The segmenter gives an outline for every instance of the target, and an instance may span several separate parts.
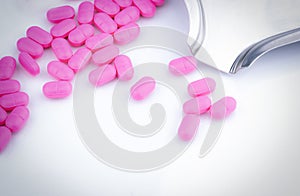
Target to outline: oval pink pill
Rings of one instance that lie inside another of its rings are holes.
[[[47,48],[51,46],[51,43],[53,39],[52,35],[43,29],[37,26],[33,26],[29,28],[28,28],[26,33],[27,37],[33,40],[41,45],[42,47]]]
[[[84,1],[79,5],[78,10],[77,21],[78,19],[79,24],[91,24],[93,20],[94,16],[94,5],[93,3],[88,1]]]
[[[3,57],[0,61],[0,80],[5,80],[10,79],[13,75],[16,68],[16,61],[13,57],[9,56],[7,56]]]
[[[59,61],[53,61],[49,63],[47,67],[47,70],[50,75],[59,80],[67,81],[71,81],[74,77],[74,73],[73,70],[68,67],[69,66]]]
[[[50,31],[51,35],[55,38],[64,38],[68,36],[70,32],[76,28],[76,24],[75,20],[71,19],[66,19],[53,26]]]
[[[188,101],[184,103],[183,108],[184,113],[189,114],[191,114],[200,115],[205,113],[208,112],[211,106],[211,101],[209,97],[205,96],[201,96],[196,98],[195,98]]]
[[[160,6],[164,5],[165,1],[166,0],[151,0],[154,5],[156,6]]]
[[[151,77],[144,77],[141,79],[132,86],[130,90],[131,96],[133,99],[138,101],[142,100],[146,98],[154,91],[156,84],[155,80]]]
[[[0,81],[0,96],[7,94],[9,94],[17,92],[20,90],[20,85],[19,81],[15,80],[3,80],[5,81]]]
[[[66,40],[62,38],[57,38],[53,40],[51,46],[54,53],[58,60],[59,59],[61,61],[66,62],[72,57],[73,53],[73,52],[67,40]]]
[[[216,82],[211,78],[204,78],[193,82],[188,85],[188,93],[191,95],[189,96],[195,97],[209,94],[213,92],[215,90],[216,86]]]
[[[59,99],[68,97],[72,92],[72,85],[70,82],[66,81],[52,81],[54,82],[49,82],[45,84],[44,84],[43,88],[43,92],[46,97],[52,99]]]
[[[84,47],[85,48],[82,48],[78,49],[70,59],[68,62],[68,66],[75,72],[77,72],[82,69],[87,65],[90,60],[92,53],[90,50]]]
[[[43,52],[44,51],[42,46],[29,38],[25,37],[20,39],[17,42],[17,47],[20,52],[25,52],[32,56],[33,58],[37,58],[42,56]]]
[[[111,0],[94,0],[94,4],[96,9],[100,12],[103,12],[109,15],[110,16],[114,16],[120,11],[120,7],[116,3]]]
[[[182,75],[186,75],[196,70],[197,64],[197,60],[192,56],[185,56],[187,57],[183,57],[172,60],[169,64],[169,71],[173,74],[178,76]]]
[[[101,33],[87,39],[85,43],[85,46],[89,49],[94,52],[97,50],[102,48],[113,44],[113,38],[111,34],[105,33]]]
[[[83,45],[85,43],[86,39],[94,35],[94,27],[92,25],[86,24],[84,24],[79,26],[69,33],[68,39],[71,45],[76,47],[79,46]]]
[[[107,64],[113,61],[116,56],[119,55],[119,48],[113,45],[109,45],[109,46],[103,48],[95,52],[92,56],[93,62],[96,64],[100,65]]]
[[[8,116],[6,120],[6,121],[5,125],[10,129],[12,133],[15,133],[21,130],[24,126],[29,118],[30,113],[27,107],[23,106],[19,106],[21,107],[16,107]]]
[[[183,118],[178,130],[178,135],[181,140],[186,141],[190,141],[196,134],[200,124],[200,116],[188,114],[189,115],[185,115],[184,118]]]
[[[110,64],[109,64],[102,66],[92,71],[89,75],[89,79],[90,83],[97,87],[103,86],[104,85],[112,81],[116,78],[116,70],[114,66]]]
[[[101,32],[106,33],[112,33],[116,31],[118,27],[114,20],[108,15],[104,13],[97,13],[94,17],[94,22],[96,26]]]
[[[115,67],[117,72],[117,76],[120,80],[125,81],[132,79],[134,74],[134,71],[132,63],[129,57],[125,55],[120,55],[116,57],[113,64],[114,64]]]
[[[11,132],[7,127],[3,126],[1,126],[0,129],[0,153],[5,149],[10,141],[12,136]]]
[[[123,26],[116,31],[115,30],[114,36],[114,40],[116,44],[123,45],[127,44],[131,42],[137,38],[139,36],[140,32],[140,27],[135,23],[130,23],[127,25]]]
[[[117,14],[114,18],[115,22],[120,26],[123,26],[128,24],[132,22],[136,22],[140,17],[140,13],[139,9],[134,6],[131,6],[126,8]]]
[[[132,0],[114,0],[115,3],[119,5],[121,9],[123,9],[132,5]]]
[[[35,76],[39,74],[40,72],[40,68],[38,64],[29,54],[25,52],[21,52],[19,55],[18,60],[21,65],[27,72],[33,76]]]
[[[0,125],[4,125],[5,123],[5,121],[7,117],[7,113],[1,106],[0,108]]]
[[[210,111],[211,116],[213,119],[217,119],[219,120],[229,116],[236,108],[236,100],[234,98],[230,97],[224,97],[212,105]]]
[[[74,18],[75,14],[75,11],[73,7],[69,6],[59,6],[61,7],[56,7],[49,10],[48,10],[47,14],[47,18],[50,22],[54,23],[58,23],[66,19],[70,19]]]
[[[145,17],[149,18],[154,16],[156,11],[156,7],[155,6],[152,2],[151,0],[133,0],[133,4],[140,10],[142,16]]]
[[[15,93],[4,95],[1,97],[0,98],[0,106],[7,111],[10,111],[16,107],[21,106],[27,106],[29,102],[29,97],[26,93],[22,92],[17,92]]]

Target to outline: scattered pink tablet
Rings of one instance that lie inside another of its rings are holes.
[[[113,36],[111,34],[105,33],[102,33],[95,35],[87,39],[85,43],[85,46],[93,52],[97,51],[97,50],[113,44]]]
[[[131,97],[135,100],[139,101],[144,99],[146,98],[154,91],[156,84],[155,80],[151,77],[144,77],[141,79],[132,86],[130,90]]]
[[[200,116],[196,115],[186,114],[188,115],[185,115],[180,125],[178,130],[178,134],[179,138],[183,140],[184,141],[190,141],[196,134],[199,127],[200,121]]]
[[[102,66],[92,71],[89,75],[89,79],[90,83],[97,87],[103,86],[104,85],[112,81],[116,78],[116,70],[114,66],[110,64],[109,64]]]
[[[33,26],[29,28],[28,28],[26,32],[27,37],[33,40],[38,43],[45,48],[49,48],[53,39],[51,34],[43,29],[37,26]]]
[[[156,7],[155,6],[152,2],[151,0],[133,0],[133,4],[140,10],[142,16],[145,17],[149,18],[154,16],[156,11]]]
[[[43,88],[43,92],[46,97],[52,99],[60,99],[65,98],[71,95],[72,91],[72,85],[70,82],[66,81],[52,81],[54,82],[49,82],[45,84],[44,84]]]
[[[63,61],[61,62],[66,62],[72,57],[73,53],[73,52],[67,40],[66,40],[62,38],[57,38],[53,40],[51,45],[52,49],[58,60]]]
[[[35,76],[39,74],[40,72],[40,68],[38,64],[29,54],[25,52],[22,52],[20,53],[18,58],[19,62],[24,69],[30,74],[33,76]]]
[[[42,56],[44,51],[43,47],[39,44],[31,39],[26,37],[22,38],[20,38],[17,42],[17,47],[20,52],[25,52],[32,56],[33,58],[37,58]]]
[[[216,86],[216,82],[211,78],[204,78],[193,82],[188,85],[188,93],[191,95],[189,96],[195,97],[209,94],[213,92],[215,90]]]
[[[112,62],[117,55],[119,55],[119,48],[114,45],[110,45],[105,47],[101,49],[100,49],[93,54],[92,57],[94,63],[98,65],[102,65],[107,64]]]
[[[48,64],[47,68],[48,74],[59,80],[65,81],[69,81],[73,80],[74,76],[74,73],[72,69],[67,65],[66,64],[59,61],[52,61]]]
[[[190,100],[184,103],[183,108],[184,113],[189,114],[191,114],[200,115],[205,113],[208,112],[211,106],[211,101],[209,97],[207,96],[201,96]]]
[[[88,38],[94,35],[94,27],[88,24],[84,24],[79,26],[69,33],[68,39],[71,45],[75,47],[77,47],[83,45]]]
[[[84,47],[79,49],[78,49],[70,59],[68,62],[68,65],[75,73],[79,71],[79,70],[84,68],[88,63],[89,62],[92,55],[92,52],[88,49]]]
[[[70,32],[76,28],[76,24],[75,20],[71,19],[66,19],[57,24],[52,27],[50,31],[51,35],[55,38],[64,38],[68,36]]]
[[[94,17],[94,22],[96,26],[101,32],[106,33],[110,33],[110,34],[115,32],[116,31],[118,27],[114,20],[108,15],[105,13],[97,13]]]
[[[92,2],[88,1],[85,1],[83,2],[79,5],[77,19],[80,25],[81,24],[91,24],[93,20],[94,14],[94,4]]]
[[[115,0],[113,1],[119,5],[121,9],[123,9],[132,5],[132,0]]]
[[[0,108],[0,125],[4,125],[5,123],[5,121],[7,117],[7,113],[1,106]]]
[[[115,22],[120,26],[123,26],[128,24],[132,22],[136,22],[140,17],[140,13],[139,9],[134,6],[131,6],[124,9],[120,12],[114,17]]]
[[[134,72],[133,66],[131,61],[129,57],[125,55],[120,55],[116,57],[113,63],[115,67],[117,72],[117,76],[120,80],[125,81],[131,80],[133,78]]]
[[[13,75],[15,71],[16,67],[16,61],[13,57],[9,56],[7,56],[3,57],[0,61],[0,80],[5,80],[10,79]]]
[[[27,107],[23,106],[19,106],[19,107],[14,108],[12,112],[7,117],[5,125],[10,129],[12,133],[15,133],[21,130],[24,126],[29,118],[30,113]]]
[[[0,153],[5,149],[10,141],[12,136],[11,132],[7,127],[3,126],[1,126],[0,129]]]
[[[0,81],[0,96],[7,94],[15,93],[16,92],[20,91],[20,85],[19,81],[11,79],[12,80],[6,80]]]
[[[75,11],[73,7],[69,6],[59,6],[61,7],[56,7],[49,10],[48,10],[47,14],[47,18],[50,22],[54,23],[58,23],[66,19],[73,19],[75,15]]]
[[[230,115],[236,108],[236,100],[234,98],[230,97],[224,97],[212,105],[210,111],[211,117],[214,119],[222,119]]]
[[[119,5],[114,2],[111,0],[94,0],[94,4],[96,9],[100,12],[103,12],[113,17],[114,16],[120,11],[120,9]]]
[[[115,30],[114,37],[115,43],[120,45],[124,45],[129,43],[136,39],[139,36],[140,32],[140,27],[135,23],[130,23],[127,25],[123,26],[116,31]]]
[[[29,102],[29,97],[26,93],[22,92],[17,92],[15,93],[4,95],[1,97],[0,98],[0,106],[7,111],[11,111],[12,110],[16,107],[21,106],[27,106]]]
[[[169,71],[173,74],[177,76],[184,75],[186,75],[196,70],[197,64],[197,60],[192,56],[185,56],[187,57],[183,57],[172,60],[169,64]]]

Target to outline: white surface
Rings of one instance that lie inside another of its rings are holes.
[[[273,52],[257,62],[254,66],[234,76],[222,75],[226,93],[236,98],[238,102],[238,107],[236,111],[226,122],[223,128],[222,133],[214,149],[204,158],[197,157],[204,137],[208,119],[204,118],[200,127],[199,132],[193,143],[183,156],[165,168],[156,171],[145,173],[133,173],[116,170],[105,165],[91,155],[80,140],[73,117],[72,104],[72,97],[66,100],[54,101],[44,98],[41,92],[41,88],[44,82],[51,80],[46,71],[47,62],[54,58],[50,51],[46,52],[45,57],[38,60],[42,69],[41,75],[36,78],[32,78],[19,67],[14,77],[19,79],[22,83],[22,90],[29,93],[31,117],[25,128],[19,133],[14,136],[7,149],[0,156],[0,195],[10,196],[17,195],[27,196],[36,195],[104,195],[108,196],[125,195],[131,196],[142,195],[146,196],[181,195],[238,196],[242,195],[273,196],[282,195],[295,196],[300,194],[299,184],[300,180],[300,152],[299,131],[300,123],[298,119],[300,115],[299,93],[300,59],[300,43]],[[77,5],[80,1],[64,1],[12,0],[2,2],[0,9],[1,24],[0,56],[9,55],[17,56],[15,45],[16,40],[24,35],[27,28],[34,24],[49,29],[50,25],[46,20],[44,16],[47,9],[57,5],[67,4]],[[141,123],[147,122],[148,105],[158,100],[164,104],[168,117],[168,121],[166,125],[170,127],[178,125],[181,117],[181,107],[175,99],[164,99],[162,95],[169,97],[173,94],[159,86],[159,91],[148,101],[143,106],[130,104],[130,112],[134,120]],[[165,25],[186,32],[187,28],[184,4],[179,0],[169,0],[163,8],[159,9],[155,18],[141,21],[143,25]],[[166,126],[157,138],[157,143],[141,142],[127,136],[128,140],[122,136],[118,137],[118,133],[107,133],[112,140],[129,149],[133,150],[157,148],[176,134],[176,130],[171,131]],[[110,98],[114,83],[98,90],[99,96],[95,104],[97,108]],[[107,116],[107,125],[115,126],[112,118]],[[110,114],[109,108],[95,111]],[[189,79],[195,79],[196,75],[191,75]],[[174,104],[179,113],[174,112]],[[142,114],[146,115],[138,118]]]

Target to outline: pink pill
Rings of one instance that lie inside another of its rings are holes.
[[[140,13],[139,9],[134,6],[131,6],[126,8],[117,14],[114,18],[115,22],[120,26],[123,26],[128,24],[132,22],[136,22],[140,17]]]
[[[44,51],[42,46],[36,42],[30,39],[30,38],[25,37],[20,39],[17,42],[17,47],[20,52],[25,52],[32,56],[33,58],[37,58],[42,56],[43,52]]]
[[[104,85],[112,81],[116,78],[116,70],[114,66],[110,64],[109,64],[102,66],[92,71],[89,75],[89,79],[90,83],[97,87],[103,86]]]
[[[197,60],[192,56],[185,56],[187,57],[183,57],[172,60],[169,64],[169,71],[173,74],[178,76],[182,75],[186,75],[196,70],[197,62]]]
[[[127,44],[131,42],[136,39],[139,35],[140,31],[140,27],[135,23],[130,23],[124,26],[123,26],[116,31],[115,30],[114,36],[114,40],[116,44],[123,45]]]
[[[97,13],[94,18],[94,22],[96,26],[101,32],[108,33],[112,33],[116,31],[118,27],[114,20],[108,15],[104,13]]]
[[[156,84],[155,80],[153,78],[149,77],[144,77],[141,79],[132,86],[130,90],[131,97],[135,100],[140,101],[138,100],[142,100],[146,98],[154,91]]]
[[[20,83],[16,80],[3,80],[5,81],[0,81],[0,96],[7,94],[9,94],[17,92],[20,90]]]
[[[17,92],[15,93],[4,95],[1,97],[0,98],[0,106],[7,111],[11,111],[12,110],[16,107],[20,106],[24,106],[28,105],[29,101],[29,97],[26,93],[22,92]]]
[[[47,18],[50,22],[54,23],[58,23],[66,19],[73,19],[75,15],[75,11],[73,7],[69,6],[59,6],[61,7],[56,7],[49,10],[48,10],[47,14]]]
[[[134,74],[134,71],[132,63],[129,57],[124,55],[120,55],[116,57],[113,64],[114,64],[115,67],[117,72],[117,76],[120,80],[125,81],[132,79]]]
[[[234,98],[230,97],[224,97],[212,105],[210,111],[211,117],[214,119],[222,119],[229,116],[236,108],[236,100]]]
[[[82,48],[78,49],[70,59],[68,62],[68,66],[75,72],[77,72],[85,67],[88,63],[89,62],[92,55],[92,52],[88,49],[84,47],[85,48]]]
[[[92,56],[93,62],[96,64],[101,65],[111,63],[118,54],[119,56],[119,48],[114,45],[109,45],[95,52]]]
[[[55,38],[64,38],[68,36],[70,32],[76,28],[76,24],[75,20],[71,19],[66,19],[53,26],[50,31],[51,35]]]
[[[66,40],[62,38],[57,38],[53,40],[51,46],[53,51],[57,58],[58,59],[61,61],[66,62],[72,57],[73,53],[71,48],[67,40]]]
[[[133,4],[140,10],[142,16],[145,17],[149,18],[154,16],[156,11],[156,7],[155,6],[152,2],[151,0],[133,0]]]
[[[5,80],[10,79],[13,75],[16,68],[16,61],[13,57],[9,56],[5,56],[7,57],[3,57],[0,61],[0,80]]]
[[[156,6],[160,6],[164,5],[165,1],[166,0],[151,0],[154,5]]]
[[[5,121],[7,117],[7,113],[1,106],[0,108],[0,125],[4,125],[5,123]]]
[[[188,93],[191,95],[189,96],[195,97],[209,94],[213,92],[215,90],[216,86],[216,82],[211,78],[204,78],[193,82],[188,85]]]
[[[109,15],[110,16],[115,16],[120,10],[120,9],[119,5],[115,3],[111,0],[94,0],[94,4],[96,9],[100,12],[103,12]]]
[[[49,63],[47,67],[48,74],[59,80],[66,81],[70,81],[74,78],[74,74],[73,70],[68,67],[69,66],[59,61],[53,61]]]
[[[71,45],[77,47],[83,45],[85,43],[86,39],[92,36],[93,36],[94,32],[94,27],[88,24],[84,24],[79,26],[69,33],[68,39]]]
[[[23,106],[18,106],[20,107],[16,107],[8,116],[5,123],[6,127],[10,129],[12,133],[15,133],[21,130],[24,126],[29,118],[30,113],[27,107]]]
[[[112,35],[107,33],[100,33],[102,34],[98,34],[91,37],[86,40],[85,45],[87,48],[94,52],[97,50],[107,46],[112,45],[114,40]]]
[[[33,76],[35,76],[39,74],[40,72],[40,68],[38,64],[29,54],[25,52],[21,52],[19,55],[18,60],[21,65],[27,72]]]
[[[53,41],[52,35],[43,29],[37,26],[33,26],[29,28],[26,33],[27,37],[33,40],[38,43],[43,47],[45,48],[49,48],[51,45],[52,39]]]
[[[52,81],[54,82],[49,82],[45,84],[44,84],[43,88],[43,92],[46,97],[52,99],[59,99],[68,97],[72,92],[72,85],[70,82],[66,81]]]
[[[81,24],[91,24],[93,20],[94,14],[94,5],[93,3],[88,1],[85,1],[83,2],[79,5],[77,19],[80,25]]]
[[[178,130],[178,134],[179,138],[183,140],[184,141],[190,141],[195,135],[199,127],[200,123],[200,116],[188,114],[184,116]]]
[[[121,9],[123,9],[132,5],[132,0],[114,0],[115,3],[119,5]]]
[[[183,108],[184,113],[189,114],[191,114],[200,115],[205,113],[208,112],[211,106],[211,101],[209,97],[205,96],[201,96],[196,98],[195,98],[188,101],[184,103]]]
[[[12,136],[11,132],[7,127],[3,126],[1,126],[0,129],[0,153],[5,149],[10,141]]]

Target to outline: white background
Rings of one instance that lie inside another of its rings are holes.
[[[21,81],[23,90],[29,93],[31,117],[23,130],[14,136],[6,150],[0,154],[0,195],[8,196],[15,195],[104,195],[108,196],[123,195],[133,196],[140,195],[148,196],[153,195],[196,195],[223,196],[256,195],[269,196],[282,195],[295,196],[300,194],[300,165],[300,120],[299,88],[300,66],[300,43],[293,45],[274,51],[261,59],[250,68],[232,76],[222,74],[226,94],[236,97],[238,104],[237,110],[225,123],[220,137],[214,149],[204,158],[197,157],[209,122],[207,117],[202,120],[198,134],[190,148],[178,159],[167,167],[147,173],[133,173],[121,171],[111,168],[99,161],[86,149],[77,132],[73,114],[72,98],[56,101],[46,99],[41,92],[42,85],[52,78],[46,74],[46,64],[55,57],[47,50],[44,57],[38,60],[42,73],[36,78],[30,77],[19,65],[14,77]],[[112,132],[107,131],[108,137],[122,147],[133,150],[151,150],[159,147],[176,135],[176,128],[182,116],[181,106],[172,92],[159,86],[157,91],[146,102],[135,104],[130,101],[129,106],[131,117],[141,124],[149,122],[148,113],[150,105],[158,101],[164,105],[168,116],[166,125],[160,133],[152,138],[142,140],[125,135],[119,130],[119,134],[110,110],[110,106],[106,106],[110,99],[114,84],[112,83],[96,91],[95,111],[107,114],[107,119],[102,119],[104,128],[116,130]],[[46,10],[52,7],[65,4],[77,6],[80,1],[55,0],[51,1],[25,0],[1,1],[0,12],[1,35],[0,40],[0,56],[11,55],[17,57],[16,40],[25,35],[25,30],[32,25],[39,25],[49,30],[50,25],[45,18]],[[188,29],[188,18],[183,2],[179,0],[169,0],[164,7],[158,9],[154,19],[142,19],[139,24],[165,26],[187,33]],[[193,75],[188,80],[193,80],[197,76]]]

